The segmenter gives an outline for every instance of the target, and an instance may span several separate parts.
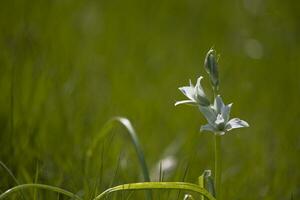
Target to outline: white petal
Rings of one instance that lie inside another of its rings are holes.
[[[218,125],[224,123],[224,119],[221,114],[218,114],[217,117],[216,121],[215,119],[215,124]]]
[[[238,118],[234,118],[230,120],[226,125],[226,131],[230,131],[230,130],[238,128],[249,127],[249,124],[245,121],[242,120]]]
[[[203,89],[201,85],[201,81],[203,78],[201,75],[197,80],[197,82],[195,88],[197,92],[197,94],[201,96],[206,97],[206,96]]]
[[[181,101],[177,101],[174,105],[176,106],[182,104],[195,105],[196,103],[192,100],[183,100]]]
[[[205,106],[211,105],[210,104],[210,103],[201,85],[201,80],[204,78],[201,76],[197,79],[197,83],[195,87],[195,97],[197,101],[198,101],[200,105]]]
[[[191,100],[195,101],[195,94],[196,92],[194,87],[184,86],[186,87],[180,87],[179,90],[187,97]]]
[[[203,79],[203,76],[200,76],[197,80],[196,86],[201,86],[201,80]],[[203,87],[201,87],[201,88],[202,88]]]
[[[217,135],[220,135],[221,136],[225,134],[225,131],[219,131],[214,133]]]
[[[225,105],[224,104],[222,99],[220,95],[218,95],[215,99],[214,103],[214,107],[217,112],[217,113],[221,113],[222,110]]]
[[[216,131],[216,130],[211,124],[207,124],[202,126],[201,125],[200,132],[205,131],[217,132]]]
[[[214,122],[215,122],[217,118],[216,114],[213,109],[209,106],[199,106],[199,109],[204,116],[210,124],[214,124]]]
[[[221,111],[222,116],[224,119],[225,123],[227,123],[230,117],[230,113],[232,105],[232,104],[233,103],[229,104],[223,107]]]

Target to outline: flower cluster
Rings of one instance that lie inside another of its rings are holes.
[[[238,118],[234,118],[230,119],[230,113],[232,104],[225,105],[220,95],[216,95],[212,104],[210,102],[201,85],[202,75],[197,80],[195,87],[191,82],[189,86],[180,87],[179,90],[189,99],[176,102],[175,106],[182,104],[187,104],[194,105],[198,106],[200,111],[204,116],[207,120],[208,124],[202,126],[200,131],[209,131],[219,135],[223,135],[230,130],[238,128],[249,127],[249,124],[245,121]],[[210,77],[212,87],[215,94],[217,92],[219,85],[217,62],[215,50],[211,49],[207,54],[204,62],[205,68]]]

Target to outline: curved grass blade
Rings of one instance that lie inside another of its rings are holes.
[[[89,162],[94,152],[94,150],[100,141],[108,135],[113,126],[115,122],[117,122],[123,125],[126,129],[137,154],[141,169],[143,174],[144,179],[144,181],[149,182],[150,182],[149,170],[148,169],[145,159],[143,151],[138,138],[136,132],[131,123],[127,118],[121,117],[114,117],[106,123],[100,132],[97,136],[98,137],[94,139],[92,144],[88,150],[86,154],[87,158],[86,170],[88,170]]]
[[[87,172],[89,167],[89,163],[92,156],[94,152],[94,150],[97,146],[100,141],[108,135],[113,126],[116,122],[121,124],[125,127],[136,152],[138,157],[143,176],[145,182],[151,182],[150,177],[144,154],[141,145],[137,136],[136,132],[131,123],[127,118],[121,117],[114,117],[106,123],[97,136],[97,137],[93,142],[86,154],[86,160],[87,158],[85,170],[87,174]],[[147,192],[147,199],[152,200],[152,194],[151,192]]]
[[[216,200],[207,190],[195,184],[188,183],[184,182],[146,182],[142,183],[135,183],[119,185],[108,189],[99,195],[95,198],[92,200],[99,200],[106,197],[106,195],[107,195],[114,192],[127,190],[131,191],[132,190],[161,189],[173,189],[190,191],[198,193],[201,195],[205,196],[207,199],[212,200]]]
[[[78,200],[83,200],[80,197],[75,194],[68,191],[64,189],[57,187],[48,185],[40,184],[36,184],[30,183],[32,184],[24,184],[16,186],[6,191],[0,195],[0,200],[5,198],[9,196],[9,195],[14,193],[20,190],[26,189],[29,188],[36,188],[43,189],[59,193],[63,194],[67,196]]]
[[[200,177],[199,175],[198,182],[199,186],[205,188],[204,174],[203,176],[203,173]],[[201,200],[205,200],[204,196],[201,196]]]

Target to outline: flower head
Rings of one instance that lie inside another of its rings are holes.
[[[175,103],[175,107],[176,106],[180,104],[189,104],[203,106],[209,106],[210,104],[210,103],[201,85],[201,81],[203,78],[201,75],[197,80],[197,82],[195,86],[190,81],[190,85],[188,86],[180,87],[179,89],[188,99],[189,100],[178,101]]]
[[[232,105],[232,104],[225,105],[220,96],[219,94],[215,99],[214,104],[210,106],[202,107],[204,106],[199,106],[199,108],[202,113],[209,123],[201,127],[200,131],[210,131],[216,134],[223,135],[227,132],[233,129],[247,127],[249,127],[249,124],[245,121],[242,120],[238,118],[234,118],[230,120],[229,121],[230,116],[230,112]]]

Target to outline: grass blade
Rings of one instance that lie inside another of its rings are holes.
[[[210,200],[216,200],[207,190],[203,188],[198,185],[184,182],[145,182],[143,183],[135,183],[119,185],[108,189],[99,195],[95,198],[92,200],[99,200],[106,197],[108,194],[119,191],[130,190],[140,190],[159,189],[173,189],[190,191],[198,193],[205,196],[206,197]]]
[[[9,168],[1,161],[0,162],[0,166],[1,164],[2,168],[6,170],[6,171],[16,184],[16,185],[20,185],[19,181],[17,179]],[[20,195],[21,193],[21,198],[24,200],[25,198],[23,193],[21,191]]]
[[[97,136],[97,137],[93,142],[86,154],[86,159],[87,159],[85,168],[86,172],[87,173],[89,166],[90,159],[91,159],[94,153],[94,149],[97,147],[98,143],[108,135],[113,126],[115,122],[119,123],[125,127],[136,152],[139,161],[143,176],[145,182],[151,182],[150,177],[144,154],[141,145],[137,136],[136,132],[131,123],[127,118],[121,117],[114,117],[106,123],[100,132]],[[147,196],[148,199],[152,199],[152,195],[150,191]]]
[[[0,195],[0,199],[3,199],[7,197],[11,194],[24,189],[31,188],[36,188],[43,189],[55,192],[66,195],[66,196],[77,199],[78,200],[83,200],[80,197],[75,194],[68,191],[64,189],[58,187],[41,184],[37,184],[32,183],[28,184],[24,184],[16,186],[6,191]]]
[[[127,118],[121,117],[114,117],[106,123],[100,132],[97,136],[97,137],[93,142],[86,154],[87,158],[87,164],[86,168],[88,168],[90,159],[94,153],[94,150],[100,141],[106,137],[112,128],[115,122],[117,122],[123,125],[126,129],[128,134],[137,154],[141,169],[143,174],[144,180],[144,181],[149,182],[150,182],[149,170],[148,169],[145,159],[143,151],[138,138],[136,132],[131,123]]]
[[[18,186],[19,184],[19,182],[10,169],[1,161],[0,162],[0,166],[1,164],[2,168],[6,170],[9,175],[14,181]]]

